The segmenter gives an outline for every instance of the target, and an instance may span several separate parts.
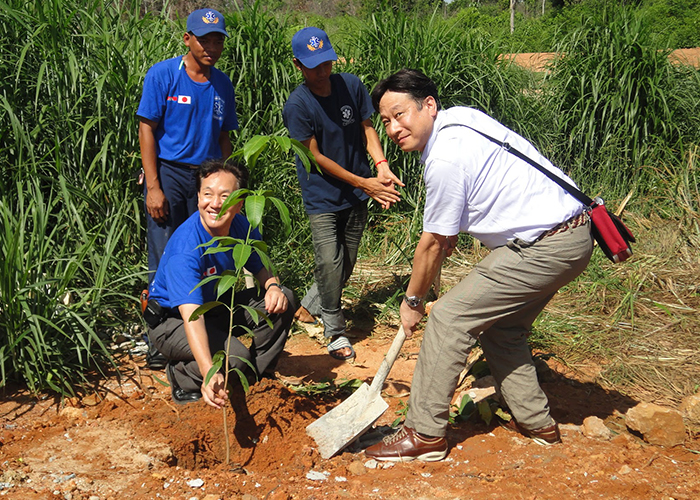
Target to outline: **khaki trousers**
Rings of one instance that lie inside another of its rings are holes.
[[[428,319],[412,383],[406,425],[421,433],[432,436],[444,436],[448,422],[449,407],[460,373],[465,365],[468,354],[478,338],[505,401],[517,422],[526,429],[536,429],[552,424],[546,396],[539,385],[527,338],[534,320],[558,290],[581,274],[589,262],[593,246],[589,222],[583,225],[545,238],[532,244],[516,240],[494,250],[485,258],[457,285],[436,302]]]

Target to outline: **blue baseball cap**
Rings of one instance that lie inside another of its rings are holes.
[[[307,68],[312,69],[325,62],[338,60],[338,58],[331,44],[327,34],[321,29],[314,27],[306,27],[296,32],[292,39],[292,49],[294,57],[298,60]]]
[[[227,38],[229,36],[225,28],[225,24],[224,15],[213,9],[206,8],[194,11],[188,16],[186,30],[197,36],[203,36],[209,33],[216,32],[224,34]]]

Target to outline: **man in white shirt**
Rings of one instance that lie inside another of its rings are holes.
[[[549,411],[547,399],[538,382],[527,339],[532,323],[558,289],[573,280],[586,268],[592,252],[591,224],[583,205],[539,171],[478,132],[510,145],[569,183],[575,184],[520,136],[480,111],[460,106],[441,111],[436,85],[428,77],[416,70],[402,70],[381,81],[372,92],[373,105],[379,112],[389,137],[406,152],[419,150],[424,168],[426,195],[423,230],[414,255],[412,274],[401,308],[401,323],[410,337],[425,313],[423,301],[445,256],[451,254],[460,231],[469,233],[492,250],[468,276],[436,302],[427,323],[413,379],[407,417],[403,429],[366,450],[367,456],[385,461],[442,460],[447,454],[446,430],[451,398],[471,347],[479,339],[492,372],[514,419],[503,424],[545,445],[561,442],[560,432]]]

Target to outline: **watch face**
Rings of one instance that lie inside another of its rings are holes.
[[[415,307],[419,306],[421,302],[422,302],[420,298],[416,296],[404,296],[404,299],[410,307]]]

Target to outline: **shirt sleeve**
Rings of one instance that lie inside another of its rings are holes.
[[[354,93],[357,105],[363,121],[371,117],[374,113],[374,109],[372,105],[371,98],[367,89],[360,79],[352,74],[355,84],[355,91]]]
[[[283,121],[289,132],[289,136],[294,139],[302,142],[310,138],[315,135],[312,118],[301,99],[298,92],[294,92],[288,100],[283,109]]]
[[[424,175],[426,187],[426,200],[424,213],[423,230],[427,232],[439,234],[443,236],[452,236],[460,233],[461,220],[467,204],[467,184],[463,170],[451,162],[441,159],[433,159],[426,166]]]
[[[137,116],[156,122],[160,122],[165,110],[167,91],[167,86],[162,77],[162,71],[160,71],[154,66],[149,69],[144,80],[143,91],[140,103],[137,112]]]
[[[171,309],[183,304],[193,304],[200,305],[204,304],[203,289],[200,287],[193,289],[199,284],[202,275],[201,260],[194,251],[190,253],[181,253],[174,255],[168,260],[165,272],[165,277]]]

